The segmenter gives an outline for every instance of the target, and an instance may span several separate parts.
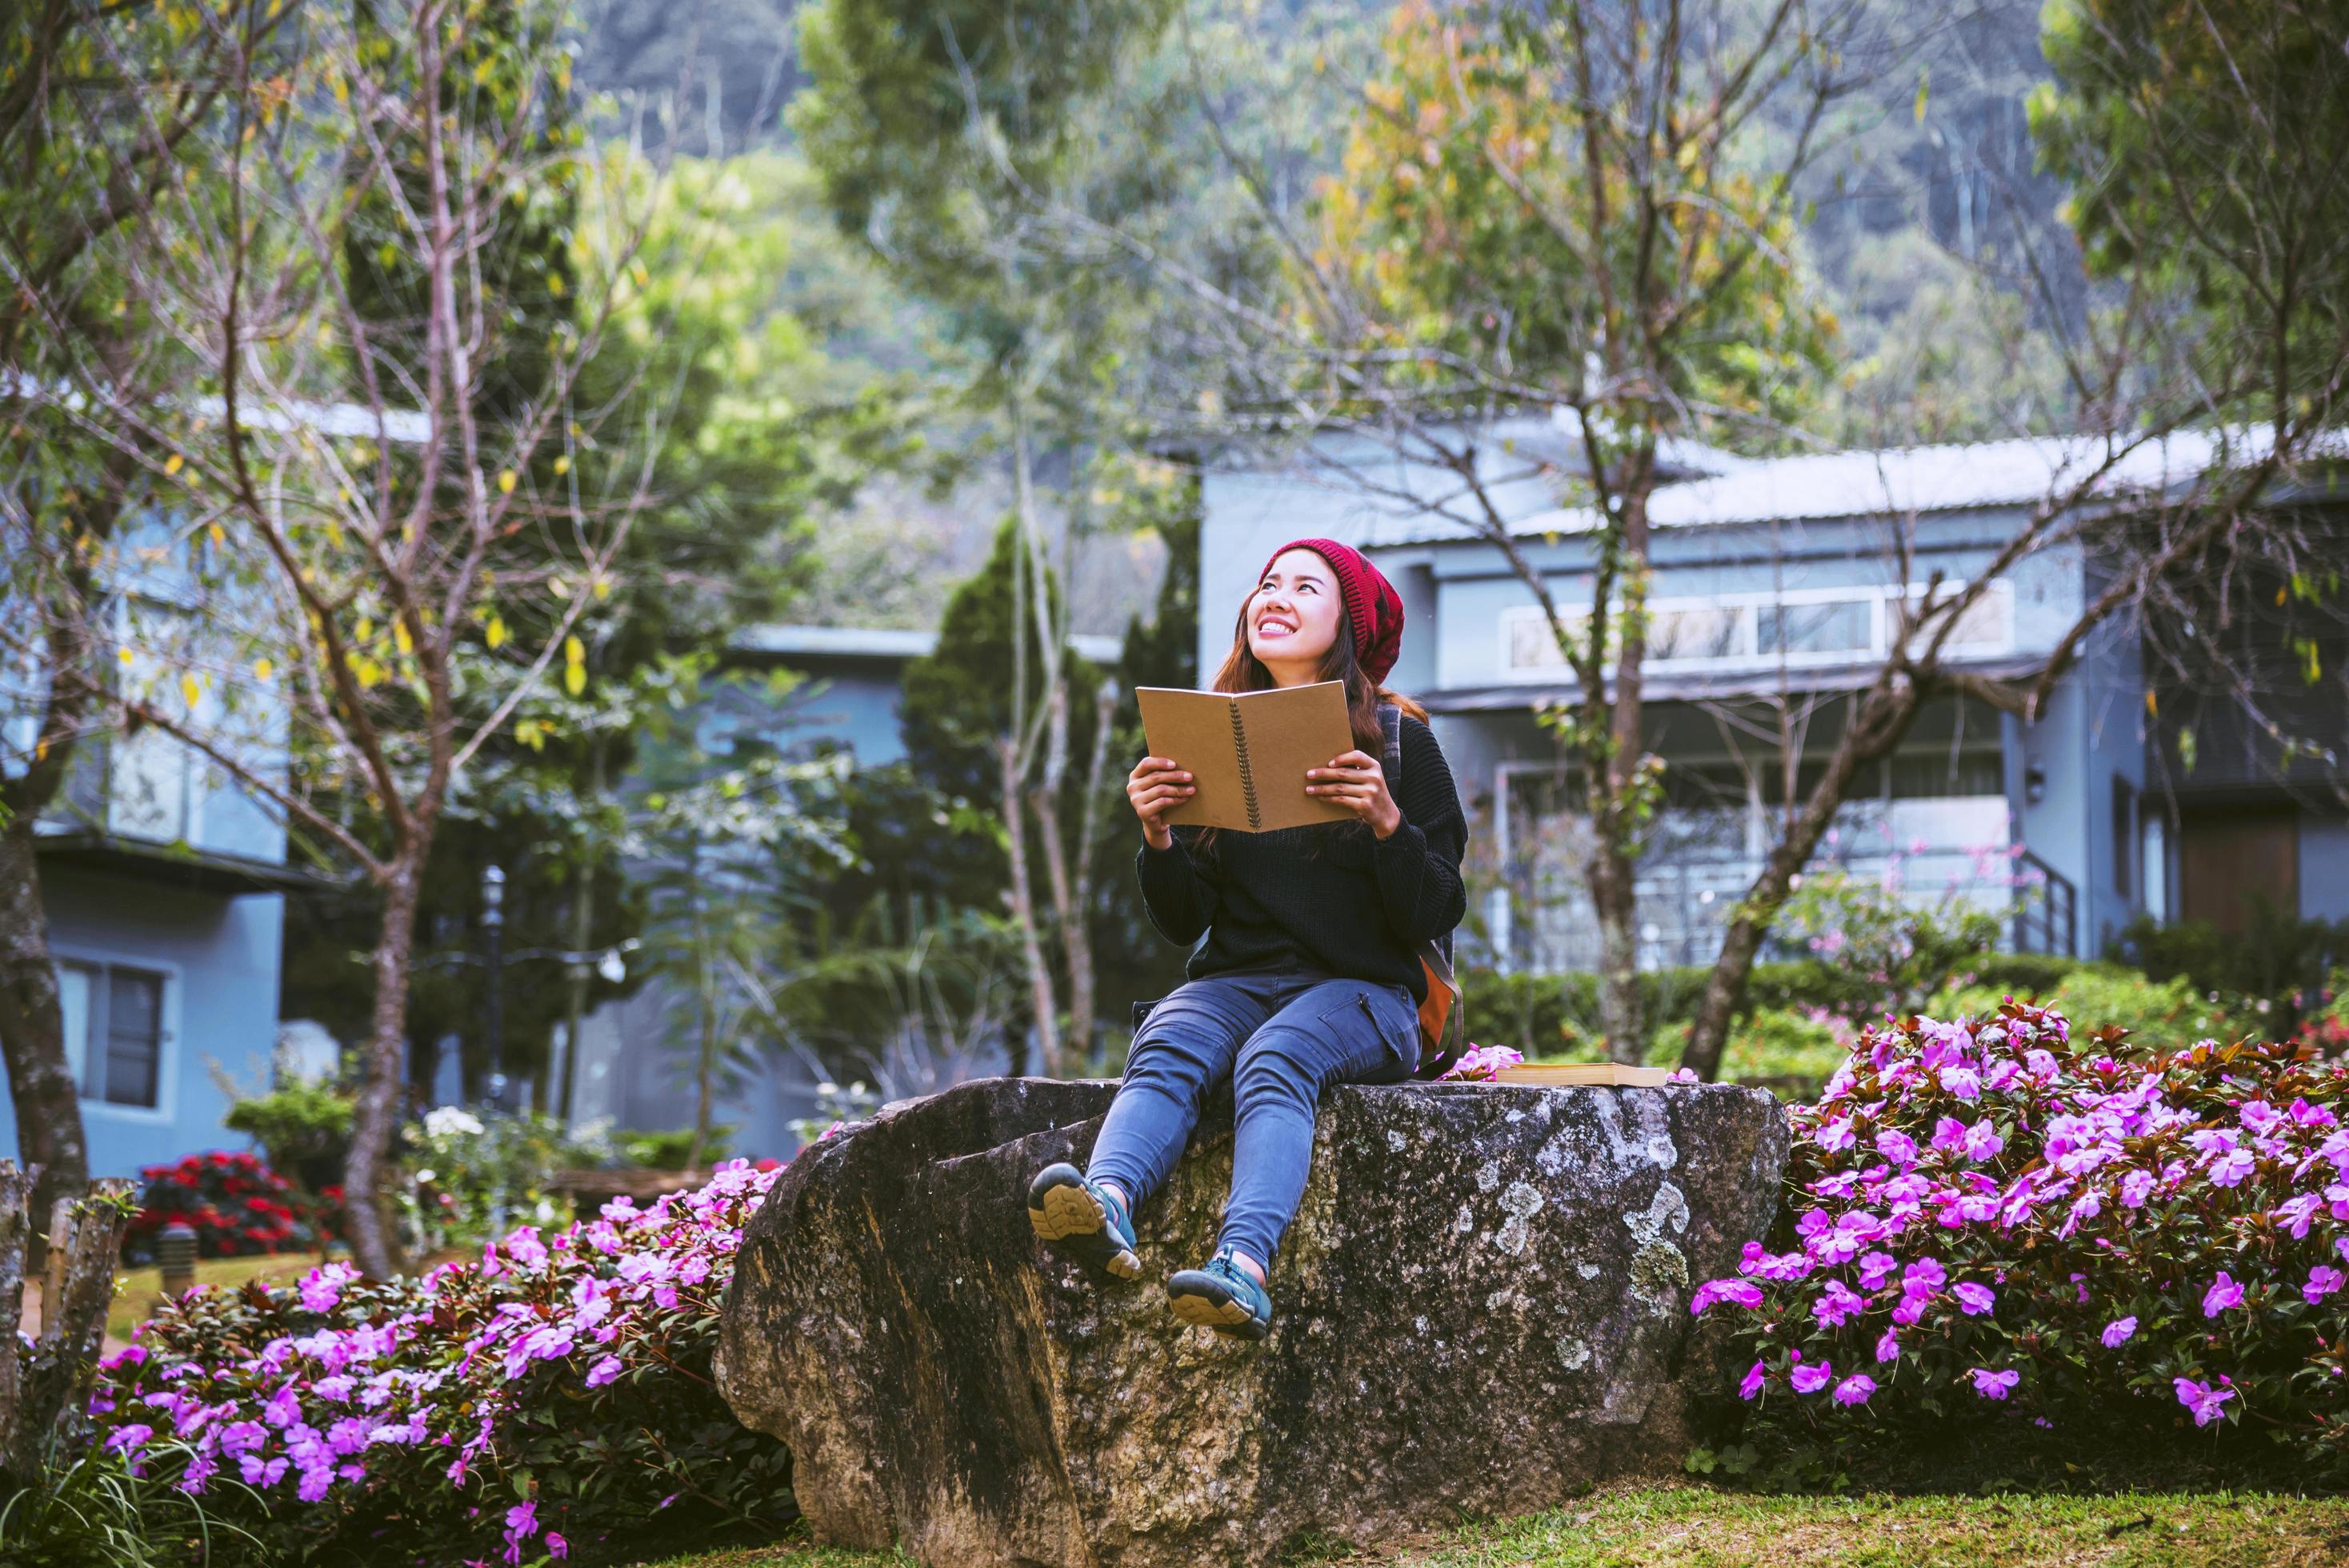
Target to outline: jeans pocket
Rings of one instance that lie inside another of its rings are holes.
[[[1416,1012],[1406,989],[1390,986],[1367,986],[1355,994],[1353,1000],[1372,1035],[1378,1040],[1394,1079],[1408,1078],[1415,1071],[1420,1057]],[[1376,1081],[1392,1081],[1383,1077]]]

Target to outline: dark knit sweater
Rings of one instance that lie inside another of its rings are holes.
[[[1141,892],[1153,924],[1173,943],[1198,944],[1186,967],[1191,977],[1292,961],[1334,976],[1403,985],[1423,1001],[1427,982],[1416,954],[1417,944],[1452,932],[1465,913],[1465,894],[1459,870],[1467,835],[1464,816],[1441,748],[1426,725],[1406,715],[1402,720],[1402,789],[1387,780],[1404,820],[1383,842],[1361,822],[1334,823],[1259,833],[1220,831],[1208,850],[1195,848],[1201,829],[1175,826],[1173,846],[1162,851],[1144,846],[1137,859]]]

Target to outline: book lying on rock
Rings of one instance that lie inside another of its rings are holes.
[[[1609,1086],[1647,1087],[1663,1085],[1671,1079],[1668,1068],[1609,1063],[1554,1063],[1550,1064],[1524,1064],[1500,1068],[1490,1082],[1523,1085]]]
[[[1344,806],[1306,794],[1306,770],[1325,766],[1355,746],[1340,682],[1235,694],[1139,686],[1136,695],[1151,755],[1170,759],[1193,775],[1195,795],[1163,815],[1165,822],[1252,832],[1356,820]]]

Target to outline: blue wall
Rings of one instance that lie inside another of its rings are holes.
[[[277,1023],[283,897],[273,893],[230,898],[146,879],[48,864],[42,868],[52,947],[58,959],[116,963],[158,971],[166,975],[163,1054],[158,1108],[150,1110],[84,1100],[82,1109],[93,1176],[135,1176],[139,1168],[208,1149],[248,1147],[248,1140],[220,1124],[231,1102],[206,1067],[213,1061],[248,1091],[266,1089]],[[0,1102],[0,1146],[18,1154],[13,1110]]]

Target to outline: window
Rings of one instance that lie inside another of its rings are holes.
[[[2113,854],[2113,887],[2124,898],[2131,896],[2133,888],[2132,866],[2137,841],[2135,788],[2126,778],[2116,773],[2111,781],[2110,841]]]
[[[1762,655],[1866,653],[1872,647],[1873,631],[1870,599],[1849,599],[1782,604],[1764,604],[1758,607],[1758,645]]]
[[[165,975],[126,966],[66,964],[59,966],[59,986],[67,1059],[78,1080],[84,1100],[150,1109],[160,1107],[165,1035],[163,1024]]]

